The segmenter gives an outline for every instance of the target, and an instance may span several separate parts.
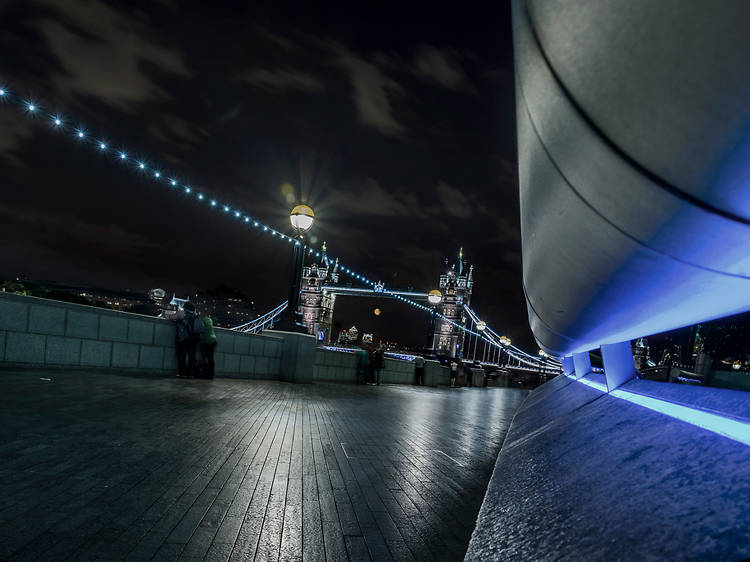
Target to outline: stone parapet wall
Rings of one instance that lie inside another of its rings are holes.
[[[176,373],[175,326],[169,320],[82,305],[0,292],[0,366],[5,368],[30,367],[86,368],[162,374]],[[216,327],[217,345],[215,357],[217,376],[272,379],[279,378],[281,353],[281,338],[276,336],[244,334]]]

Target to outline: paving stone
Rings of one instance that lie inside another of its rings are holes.
[[[458,391],[328,384],[296,385],[281,382],[220,379],[212,381],[130,376],[85,372],[4,372],[0,432],[0,559],[236,560],[462,560],[499,447],[525,392],[511,389],[470,389]]]

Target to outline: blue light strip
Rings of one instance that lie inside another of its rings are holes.
[[[576,379],[568,375],[571,379],[596,389],[613,397],[627,401],[637,405],[687,423],[746,445],[750,445],[750,423],[741,421],[724,416],[632,392],[618,388],[607,393],[606,385],[583,378]]]

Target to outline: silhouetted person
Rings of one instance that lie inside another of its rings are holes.
[[[425,361],[423,356],[419,355],[414,359],[416,385],[423,385],[424,377],[424,371]]]
[[[380,378],[381,372],[385,365],[385,360],[384,353],[382,348],[378,348],[374,354],[374,364],[373,364],[375,375],[375,384],[378,385],[380,384]]]
[[[196,316],[194,305],[189,301],[184,304],[184,308],[179,309],[173,313],[165,313],[165,317],[175,322],[176,326],[176,339],[175,344],[178,366],[178,377],[194,377],[195,373],[196,353],[198,344],[200,340],[200,334],[203,328],[200,319]]]
[[[450,384],[451,388],[456,386],[456,381],[458,374],[458,364],[455,360],[451,360],[450,367]]]
[[[213,379],[215,370],[214,353],[217,341],[213,326],[213,322],[210,316],[204,314],[201,319],[203,326],[203,330],[200,335],[200,348],[201,354],[205,367],[205,374],[206,378]]]

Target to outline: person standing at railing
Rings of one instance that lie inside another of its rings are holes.
[[[419,355],[414,359],[415,373],[415,384],[420,386],[424,384],[424,371],[425,361],[423,356]]]
[[[176,326],[176,332],[175,347],[177,356],[178,368],[178,377],[194,377],[196,369],[196,353],[201,334],[203,327],[201,320],[196,316],[194,304],[188,301],[184,303],[184,307],[172,312],[164,311],[165,318],[174,321]]]
[[[203,330],[200,335],[200,346],[201,356],[204,363],[205,377],[209,379],[213,379],[215,370],[214,353],[217,341],[213,326],[213,322],[210,316],[205,315],[200,318],[203,324]]]
[[[374,370],[375,377],[375,384],[380,386],[380,378],[381,372],[385,365],[385,358],[384,353],[382,347],[378,347],[374,354],[373,366]]]

